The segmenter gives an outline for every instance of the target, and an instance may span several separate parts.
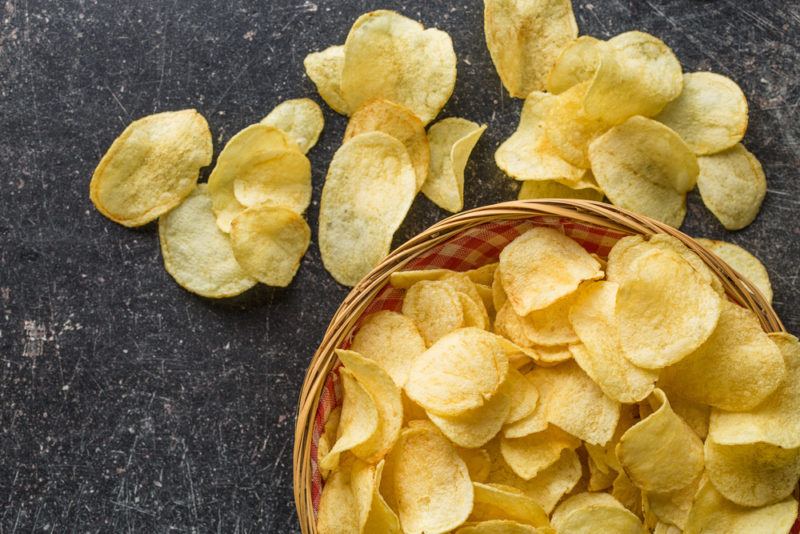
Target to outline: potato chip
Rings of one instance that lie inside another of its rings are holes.
[[[645,494],[644,499],[645,504],[649,511],[658,521],[670,524],[676,525],[681,528],[685,527],[688,516],[696,494],[700,486],[705,480],[705,475],[697,478],[694,482],[682,489],[667,493],[649,493]]]
[[[547,109],[544,124],[544,131],[547,139],[558,155],[569,163],[579,168],[588,169],[591,165],[588,150],[592,142],[612,126],[603,120],[591,119],[585,112],[584,101],[590,86],[590,82],[581,82],[553,98]]]
[[[500,268],[498,262],[498,267],[493,274],[492,283],[492,297],[494,308],[499,312],[507,300],[507,296],[503,287],[502,284]]]
[[[148,116],[133,122],[114,141],[99,163],[93,174],[90,185],[90,199],[102,214],[117,223],[130,227],[140,226],[152,221],[179,205],[194,190],[201,168],[211,164],[213,148],[210,130],[204,117],[193,108],[175,112],[164,112]]]
[[[543,346],[558,346],[577,342],[578,338],[570,323],[568,314],[575,300],[577,293],[573,292],[558,299],[544,308],[532,311],[522,319],[526,336],[533,344]]]
[[[547,83],[547,91],[553,94],[559,94],[580,83],[591,80],[600,64],[601,56],[600,48],[609,46],[604,42],[591,36],[585,35],[579,37],[563,48],[560,54],[548,76]]]
[[[712,335],[720,315],[721,297],[702,276],[678,253],[667,249],[655,249],[637,259],[632,266],[632,274],[619,285],[616,301],[616,313],[620,343],[626,358],[636,365],[648,369],[658,369],[678,362],[698,348]]]
[[[531,180],[523,182],[517,198],[521,200],[547,198],[563,198],[602,201],[603,193],[591,188],[581,188],[575,189],[556,180],[550,180],[538,181]]]
[[[332,159],[322,192],[319,220],[319,246],[324,266],[340,284],[353,286],[370,271],[389,251],[393,234],[404,218],[416,193],[416,176],[408,154],[401,142],[383,132],[369,132],[354,137],[341,146]]]
[[[340,469],[333,472],[324,485],[320,499],[317,517],[317,531],[321,534],[343,534],[347,532],[359,532],[359,521],[358,506],[351,487],[350,473],[349,469]]]
[[[673,412],[666,396],[660,389],[656,389],[650,398],[650,402],[654,410],[652,414],[634,425],[623,434],[616,448],[617,457],[631,481],[644,491],[664,493],[675,491],[686,487],[699,477],[703,469],[703,444],[689,426]],[[674,458],[681,458],[680,462],[673,461]]]
[[[455,416],[483,405],[494,396],[505,381],[508,370],[508,358],[494,335],[476,328],[461,328],[441,338],[415,360],[404,388],[409,397],[429,412],[444,416]]]
[[[698,188],[704,204],[728,230],[738,230],[750,224],[757,216],[766,193],[766,179],[762,166],[755,156],[742,145],[738,144],[729,149],[709,156],[698,157],[700,173],[697,182]]]
[[[753,255],[743,248],[735,244],[727,242],[702,238],[694,239],[705,248],[718,256],[742,275],[749,281],[754,284],[768,302],[772,301],[773,293],[768,273],[766,267]]]
[[[487,264],[477,268],[466,271],[465,273],[473,283],[489,286],[493,283],[494,275],[499,265],[498,261],[493,263]]]
[[[587,489],[591,492],[606,490],[612,486],[617,474],[614,470],[606,470],[605,472],[599,468],[596,462],[590,456],[588,459],[589,479]]]
[[[760,441],[789,449],[800,447],[800,344],[796,337],[783,333],[768,335],[779,348],[783,357],[786,370],[785,376],[778,388],[764,401],[748,412],[729,412],[717,409],[712,409],[709,428],[709,438],[720,444],[732,445],[737,444],[745,444]]]
[[[376,361],[389,375],[398,387],[402,388],[405,384],[410,368],[417,356],[426,350],[425,342],[413,321],[404,315],[391,311],[381,311],[370,315],[365,318],[354,337],[350,348],[366,357]]]
[[[570,181],[578,180],[586,173],[585,169],[570,164],[560,156],[545,135],[544,124],[549,109],[553,102],[553,98],[550,94],[534,91],[527,96],[521,112],[520,121],[516,131],[500,145],[495,153],[495,161],[498,167],[510,176],[518,180],[555,180],[562,179]]]
[[[533,383],[518,371],[510,367],[508,374],[508,378],[511,401],[511,408],[505,422],[507,424],[513,423],[532,413],[535,409],[538,403],[539,394]]]
[[[425,428],[405,429],[392,453],[393,486],[397,501],[398,512],[404,533],[444,533],[462,524],[470,514],[473,504],[473,489],[466,466],[447,439],[437,432]]]
[[[401,391],[401,395],[403,406],[403,418],[404,416],[403,424],[407,425],[411,422],[417,420],[427,420],[427,415],[424,409],[409,398],[405,392],[406,391]]]
[[[446,282],[434,280],[415,283],[406,293],[402,309],[403,314],[414,321],[427,345],[431,345],[445,335],[459,328],[464,326],[464,314],[457,292]]]
[[[502,438],[500,444],[501,453],[507,465],[520,477],[526,480],[532,479],[540,472],[558,461],[563,450],[569,448],[574,450],[580,446],[580,441],[557,427],[551,425],[546,430],[520,438],[513,439]]]
[[[218,229],[212,207],[212,203],[206,184],[199,184],[183,203],[159,219],[159,237],[165,268],[178,284],[189,291],[205,297],[218,298],[231,297],[242,293],[255,285],[256,281],[247,274],[236,261],[229,237]]]
[[[456,78],[456,58],[451,39],[448,34],[437,29],[426,29],[419,23],[392,11],[380,10],[363,15],[354,25],[347,37],[341,87],[349,109],[356,110],[364,103],[376,99],[384,99],[400,104],[412,111],[427,125],[436,116],[452,94]]]
[[[695,154],[704,155],[716,153],[736,145],[744,136],[748,123],[748,106],[746,98],[739,86],[729,78],[709,71],[683,74],[683,87],[680,96],[668,104],[656,118],[680,135]]]
[[[401,534],[399,519],[380,494],[379,490],[384,464],[382,460],[376,467],[356,459],[351,470],[351,486],[358,513],[358,532],[368,534]]]
[[[542,531],[534,527],[509,520],[491,520],[463,526],[456,531],[456,534],[542,534]]]
[[[317,448],[317,455],[315,459],[318,466],[323,458],[328,454],[335,441],[341,414],[341,406],[333,409],[329,414],[324,426],[323,432],[318,441]],[[327,479],[330,471],[320,467],[320,473],[323,480]]]
[[[647,397],[652,391],[658,374],[651,370],[639,368],[624,357],[618,339],[615,309],[618,286],[615,282],[600,281],[583,284],[578,290],[577,296],[569,312],[569,319],[582,344],[570,345],[570,352],[577,363],[608,397],[623,403],[637,402]]]
[[[629,510],[639,517],[642,518],[642,499],[641,492],[625,474],[624,471],[620,471],[614,481],[612,488],[611,495]]]
[[[415,114],[402,106],[386,100],[375,100],[365,104],[352,115],[345,131],[344,141],[362,133],[373,131],[380,131],[390,135],[403,143],[407,150],[415,170],[417,190],[421,188],[428,176],[431,154],[427,135],[423,124]]]
[[[792,496],[776,504],[758,508],[743,507],[726,500],[714,487],[710,482],[706,482],[700,489],[691,510],[685,529],[683,534],[765,534],[788,533],[797,517],[798,509],[798,503]]]
[[[504,86],[512,97],[524,98],[533,91],[544,90],[548,75],[564,47],[577,37],[578,29],[570,0],[547,0],[539,2],[529,2],[522,0],[484,0],[484,28],[486,43],[498,74]]]
[[[234,218],[231,224],[230,239],[234,256],[241,267],[250,276],[267,285],[279,287],[285,287],[290,284],[300,266],[300,262],[309,245],[311,231],[304,219],[293,211],[283,207],[262,204],[257,206],[245,209]]]
[[[319,94],[328,105],[335,111],[344,115],[349,115],[349,108],[342,92],[341,83],[344,64],[344,45],[338,45],[307,55],[303,62],[307,76],[315,85]]]
[[[335,469],[339,463],[340,454],[366,442],[378,433],[379,416],[375,401],[371,395],[356,379],[351,371],[346,368],[340,368],[340,376],[343,393],[343,402],[336,442],[329,452],[320,462],[320,467],[324,469]]]
[[[370,463],[374,463],[381,459],[393,446],[399,435],[403,417],[403,410],[400,391],[391,378],[377,363],[353,351],[337,349],[336,353],[339,358],[372,398],[377,410],[378,422],[376,431],[366,440],[353,446],[351,450],[358,457]]]
[[[491,460],[488,453],[485,449],[475,448],[469,448],[457,447],[457,452],[467,467],[470,478],[473,482],[485,482],[488,478],[491,468]]]
[[[548,425],[547,415],[543,403],[540,402],[534,411],[517,421],[506,425],[503,430],[503,436],[510,439],[521,438],[536,433],[541,432],[547,429]]]
[[[608,47],[599,47],[601,54],[598,67],[592,79],[584,104],[587,115],[595,119],[600,119],[612,124],[619,124],[636,115],[655,116],[671,101],[681,94],[683,83],[682,72],[680,63],[668,46],[660,40],[649,34],[637,31],[630,31],[617,35],[607,41]]]
[[[657,522],[653,530],[653,534],[682,534],[682,530],[677,526],[659,522]]]
[[[306,98],[285,100],[278,105],[259,123],[278,128],[287,134],[305,155],[316,143],[324,127],[324,118],[320,107],[313,100]]]
[[[520,351],[525,351],[525,354],[529,354],[531,358],[538,357],[537,353],[527,350],[533,344],[527,336],[524,318],[516,314],[510,302],[505,302],[496,314],[494,328],[496,333],[517,346]]]
[[[508,519],[536,527],[549,527],[549,520],[546,513],[538,503],[518,489],[513,487],[496,484],[485,484],[473,481],[474,493],[474,504],[470,520],[479,521],[486,521],[500,519]]]
[[[643,527],[640,520],[609,494],[603,493],[581,493],[571,497],[560,504],[552,516],[552,524],[560,534],[571,534],[595,532],[604,532],[624,534],[644,534],[648,531]]]
[[[670,401],[671,407],[675,413],[685,421],[700,438],[704,440],[708,433],[709,422],[711,407],[707,405],[689,400],[671,392],[665,383],[659,383],[659,387],[664,391]]]
[[[576,242],[558,231],[550,228],[536,227],[516,238],[504,248],[500,255],[499,271],[503,287],[516,313],[524,317],[533,311],[545,308],[559,299],[573,292],[583,280],[600,278],[603,274],[597,261]]]
[[[429,199],[440,207],[451,212],[457,212],[463,210],[464,194],[464,171],[473,148],[485,130],[487,125],[480,125],[465,119],[451,117],[441,120],[430,127],[428,133],[431,155],[430,172],[426,181],[421,190]]]
[[[232,219],[247,206],[252,206],[265,202],[271,205],[279,205],[301,214],[310,202],[311,192],[310,163],[284,131],[262,124],[254,124],[242,130],[230,139],[218,157],[215,167],[208,179],[208,190],[212,199],[218,225],[225,233],[229,232]]]
[[[452,287],[456,292],[464,294],[474,305],[478,307],[477,313],[481,315],[488,321],[487,313],[481,297],[475,285],[469,277],[467,273],[452,271],[447,271],[441,280]]]
[[[674,393],[693,401],[732,411],[750,410],[758,405],[777,389],[786,374],[786,368],[779,348],[763,331],[755,313],[728,301],[722,301],[722,310],[717,327],[706,341],[696,350],[686,358],[663,371],[660,380]]]
[[[432,413],[428,413],[429,418],[450,441],[461,447],[472,448],[481,447],[491,440],[501,429],[508,415],[511,405],[511,398],[507,380],[495,394],[482,405],[455,416],[442,416]]]
[[[489,317],[490,323],[494,321],[494,318],[496,314],[496,310],[494,309],[493,296],[493,292],[491,286],[476,283],[475,286],[478,293],[483,303],[483,306],[487,313]]]

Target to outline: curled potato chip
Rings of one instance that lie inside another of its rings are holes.
[[[90,185],[90,198],[98,210],[106,217],[124,226],[133,227],[144,225],[177,206],[194,190],[201,168],[210,164],[213,150],[210,130],[204,117],[193,108],[181,111],[158,113],[132,122],[112,144],[99,163],[93,174]]]
[[[702,238],[696,238],[696,241],[705,248],[718,256],[755,285],[768,302],[772,301],[773,293],[768,273],[766,267],[753,255],[743,248],[735,244],[727,242]]]
[[[350,110],[358,109],[363,103],[379,98],[395,102],[411,110],[426,124],[436,116],[452,94],[456,77],[456,58],[449,34],[436,29],[424,29],[419,23],[392,11],[380,10],[364,15],[355,23],[346,40],[344,64],[342,72],[342,92]]]
[[[609,46],[602,41],[587,35],[583,35],[574,40],[563,49],[548,76],[547,83],[547,91],[554,94],[559,94],[580,83],[591,80],[599,66],[601,55],[600,47]]]
[[[350,348],[368,358],[375,360],[391,377],[397,386],[402,388],[406,382],[410,368],[417,356],[426,350],[425,342],[413,321],[407,317],[398,313],[390,311],[381,311],[370,315],[365,319],[354,337]]]
[[[328,105],[335,111],[344,115],[349,115],[349,107],[343,95],[341,85],[344,62],[344,45],[338,45],[307,55],[303,62],[307,75],[315,85],[319,94]]]
[[[577,167],[564,160],[556,151],[545,135],[544,125],[549,108],[553,101],[552,95],[534,90],[527,96],[521,112],[520,121],[516,131],[500,145],[495,153],[495,159],[497,166],[510,176],[518,180],[553,180],[562,179],[572,181],[580,179],[587,171],[583,168]]]
[[[359,460],[355,460],[351,470],[351,487],[358,514],[358,532],[369,533],[401,534],[401,530],[398,517],[382,497],[379,491],[384,463],[383,459],[376,467]]]
[[[218,229],[212,207],[212,201],[208,194],[208,186],[200,183],[183,203],[159,219],[159,237],[164,264],[167,271],[181,287],[199,295],[214,298],[231,297],[242,293],[256,284],[256,280],[250,277],[236,261],[229,237]]]
[[[470,478],[473,482],[485,482],[489,475],[491,467],[491,460],[488,453],[485,449],[473,448],[468,448],[458,447],[457,452],[467,467]]]
[[[653,530],[653,534],[682,534],[683,531],[677,526],[660,522],[657,522]]]
[[[522,0],[484,0],[484,28],[486,43],[498,74],[504,86],[512,97],[524,98],[533,91],[544,90],[548,74],[565,46],[577,37],[578,29],[570,0],[547,0],[540,2],[529,2]]]
[[[562,502],[552,515],[552,523],[558,532],[565,534],[573,534],[593,532],[612,532],[622,534],[645,534],[647,531],[643,526],[640,520],[609,494],[603,493],[579,493]]]
[[[578,199],[600,201],[603,199],[603,193],[591,188],[573,188],[561,182],[554,180],[548,180],[540,181],[528,180],[523,183],[519,191],[518,198],[520,200],[546,198],[563,198]]]
[[[523,318],[524,332],[532,344],[543,346],[558,346],[576,342],[578,338],[570,323],[568,315],[577,295],[573,292],[555,301],[544,308],[531,311],[528,315]]]
[[[769,397],[748,412],[730,412],[718,409],[712,409],[709,427],[709,438],[720,444],[730,445],[751,443],[760,441],[789,449],[800,447],[800,343],[795,336],[783,333],[768,335],[780,349],[786,370],[786,375],[776,390]]]
[[[549,520],[546,513],[538,503],[518,489],[513,487],[496,484],[485,484],[473,481],[474,495],[474,504],[470,520],[479,521],[486,521],[500,519],[508,519],[536,527],[549,527]]]
[[[544,124],[544,129],[547,139],[558,155],[571,164],[579,168],[588,169],[591,165],[589,154],[589,148],[592,142],[612,125],[604,121],[591,118],[585,112],[584,101],[591,82],[586,81],[578,84],[553,98],[547,109]]]
[[[403,314],[413,319],[428,346],[434,343],[445,335],[465,325],[463,310],[456,290],[446,282],[434,280],[415,283],[406,293],[403,303]]]
[[[608,469],[604,472],[590,456],[588,459],[589,479],[587,489],[591,492],[606,490],[612,486],[617,474],[612,470]]]
[[[530,380],[526,379],[517,369],[509,368],[508,377],[511,401],[511,408],[505,422],[507,424],[513,423],[532,413],[535,409],[538,403],[538,391]]]
[[[306,98],[285,100],[277,105],[260,123],[280,129],[289,136],[303,153],[307,153],[316,143],[324,127],[324,119],[321,109],[313,100]]]
[[[750,224],[757,216],[766,193],[766,179],[762,166],[755,156],[742,145],[738,144],[731,148],[715,154],[698,158],[700,172],[697,183],[700,194],[705,205],[728,230],[738,230]]]
[[[508,370],[508,358],[494,335],[476,328],[462,328],[448,334],[440,339],[414,361],[405,386],[405,390],[409,397],[429,412],[444,416],[456,416],[482,406],[494,396],[505,381]],[[508,414],[507,409],[502,419]]]
[[[755,313],[730,302],[724,299],[718,325],[709,338],[689,356],[663,371],[660,379],[671,391],[690,400],[728,410],[745,411],[756,407],[778,388],[786,373],[786,367],[779,348],[763,331]]]
[[[798,502],[792,496],[776,504],[757,508],[743,507],[727,500],[718,492],[710,482],[706,482],[699,490],[689,515],[686,526],[683,530],[684,534],[763,534],[788,533],[797,517],[798,509]]]
[[[300,215],[285,207],[261,205],[245,209],[234,218],[231,224],[230,238],[233,253],[238,263],[248,275],[267,285],[286,288],[293,279],[310,242],[310,228]]]
[[[672,411],[668,400],[663,391],[655,389],[650,399],[654,412],[626,431],[621,438],[616,448],[617,457],[631,481],[644,491],[665,493],[685,488],[699,477],[703,469],[703,444],[686,423]],[[671,461],[674,458],[681,458],[680,462]]]
[[[509,520],[491,520],[463,526],[456,531],[456,534],[541,534],[542,531],[532,526]]]
[[[683,84],[682,72],[680,63],[668,46],[657,38],[647,33],[636,31],[629,31],[609,39],[600,60],[584,102],[586,112],[589,117],[600,119],[612,124],[619,124],[636,115],[649,116],[657,115],[668,103],[680,95]]]
[[[442,120],[431,126],[428,131],[428,137],[430,144],[431,158],[430,173],[421,190],[428,198],[440,207],[451,212],[457,212],[463,210],[464,192],[464,171],[473,148],[485,130],[487,125],[480,125],[465,119],[451,117]]]
[[[508,415],[511,405],[511,400],[508,383],[504,382],[496,393],[481,406],[466,411],[456,416],[441,416],[434,413],[427,413],[430,419],[448,439],[458,446],[470,448],[481,447],[491,440],[501,429]]]
[[[740,87],[732,79],[708,71],[683,74],[683,87],[680,96],[668,104],[656,118],[678,133],[696,155],[704,155],[716,153],[731,147],[738,143],[744,135],[748,124],[748,106],[746,98]]]
[[[388,134],[402,142],[407,150],[416,174],[417,191],[421,188],[428,176],[431,154],[427,135],[424,126],[420,120],[414,113],[402,106],[386,100],[379,99],[368,102],[353,113],[345,131],[344,137],[345,141],[359,134],[371,131],[380,131]]]
[[[320,534],[337,534],[345,532],[359,532],[359,522],[358,505],[351,486],[350,469],[340,469],[333,472],[324,485],[321,496],[317,516],[317,529]]]
[[[633,513],[641,518],[642,516],[642,499],[641,490],[625,475],[624,471],[619,471],[612,486],[611,495]]]
[[[341,406],[333,409],[329,414],[324,426],[323,432],[318,440],[316,461],[318,466],[323,458],[327,455],[336,440],[336,436],[341,414]],[[320,473],[323,479],[327,479],[330,471],[320,467]]]
[[[473,489],[467,468],[452,445],[439,433],[427,428],[412,428],[403,431],[392,455],[393,485],[399,515],[404,532],[423,533],[444,533],[459,526],[468,518],[473,506]]]
[[[502,285],[516,313],[524,316],[533,311],[545,308],[559,299],[573,292],[583,280],[600,278],[603,274],[599,267],[599,263],[575,241],[554,229],[542,227],[536,227],[516,238],[504,248],[500,255],[499,269]]]
[[[526,480],[530,480],[540,472],[559,460],[562,451],[568,448],[575,449],[580,446],[580,441],[557,427],[551,425],[546,430],[517,439],[502,438],[500,444],[501,453],[507,465],[520,477]]]
[[[664,493],[646,493],[643,497],[643,505],[658,521],[675,525],[684,529],[695,496],[700,486],[705,480],[705,475],[698,477],[695,481],[684,488],[672,492]]]
[[[670,401],[670,404],[674,412],[684,420],[700,438],[704,440],[708,434],[709,422],[711,407],[705,404],[689,400],[671,392],[665,383],[659,383],[659,387],[664,391]]]
[[[493,263],[490,263],[477,268],[466,271],[465,273],[471,281],[477,285],[478,284],[489,286],[493,283],[494,275],[499,265],[498,261]]]
[[[319,245],[323,264],[337,281],[345,285],[354,285],[376,265],[389,252],[392,236],[404,218],[416,193],[416,176],[407,151],[400,141],[382,132],[369,132],[355,136],[341,146],[331,162],[323,189],[320,208]]]

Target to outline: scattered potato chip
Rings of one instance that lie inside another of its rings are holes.
[[[533,383],[518,371],[510,367],[508,374],[509,392],[511,399],[511,408],[505,422],[507,424],[513,423],[532,413],[535,409],[538,403],[539,394]]]
[[[390,376],[398,387],[402,388],[405,384],[412,364],[418,355],[426,350],[425,342],[413,321],[407,317],[398,313],[390,311],[380,311],[365,318],[354,337],[350,348],[368,358],[375,360]]]
[[[714,487],[710,482],[706,482],[699,490],[685,527],[684,534],[763,534],[788,533],[797,517],[798,511],[798,501],[791,496],[776,504],[758,508],[743,507],[726,500]]]
[[[745,411],[756,407],[778,388],[786,373],[786,367],[779,348],[763,331],[756,314],[724,299],[718,325],[712,334],[698,349],[681,361],[663,370],[660,379],[672,392],[690,400],[728,410]]]
[[[496,393],[481,406],[466,411],[456,416],[441,416],[434,413],[428,413],[429,418],[450,441],[461,447],[472,448],[481,447],[491,440],[501,429],[509,413],[511,405],[511,398],[507,382],[504,382]]]
[[[547,91],[553,94],[559,94],[580,83],[591,80],[599,66],[601,58],[601,48],[609,46],[602,41],[587,35],[579,37],[566,46],[560,54],[548,76],[547,83]]]
[[[518,180],[533,181],[562,179],[569,181],[576,181],[586,173],[585,169],[570,164],[560,156],[545,135],[544,125],[550,107],[554,101],[551,94],[534,91],[527,96],[521,112],[520,120],[517,130],[495,151],[495,159],[497,166],[510,176]]]
[[[456,58],[451,40],[448,34],[437,29],[426,29],[419,23],[392,11],[380,10],[365,14],[355,23],[346,40],[341,82],[342,92],[350,110],[356,110],[364,103],[379,98],[395,102],[411,110],[426,124],[436,117],[453,92],[456,76]]]
[[[303,153],[307,153],[316,143],[324,127],[324,119],[321,109],[313,100],[306,98],[285,100],[277,105],[260,123],[280,129],[289,136]]]
[[[509,520],[491,520],[463,526],[456,531],[456,534],[540,534],[543,532],[538,529],[529,525],[519,523]]]
[[[201,168],[211,164],[213,147],[210,130],[204,117],[193,108],[175,112],[164,112],[148,116],[132,122],[114,141],[97,166],[90,183],[90,199],[102,214],[117,223],[130,227],[140,226],[152,221],[179,205],[194,190]]]
[[[501,453],[507,465],[520,477],[526,480],[532,479],[540,472],[558,461],[563,450],[569,448],[574,450],[580,446],[580,441],[557,427],[551,425],[546,430],[520,438],[513,439],[502,438],[500,444]]]
[[[617,457],[631,481],[644,491],[665,493],[685,488],[699,477],[703,469],[703,444],[689,426],[673,412],[666,395],[657,388],[649,399],[654,412],[626,431],[621,438],[616,448]],[[675,462],[674,458],[680,458],[680,462]]]
[[[351,470],[351,486],[358,513],[358,532],[365,533],[375,533],[398,534],[402,532],[400,526],[399,519],[380,494],[379,490],[384,464],[383,459],[376,467],[356,459]]]
[[[498,269],[503,287],[516,313],[524,316],[533,311],[545,308],[559,299],[573,292],[583,280],[600,278],[603,274],[597,261],[576,242],[558,231],[550,228],[536,227],[516,238],[504,248],[500,255],[500,264]]]
[[[344,115],[349,115],[349,107],[343,95],[341,85],[344,62],[344,45],[337,45],[318,52],[310,53],[304,60],[304,66],[308,77],[315,85],[319,94],[334,111]]]
[[[416,193],[416,176],[408,154],[401,142],[383,132],[369,132],[354,137],[342,145],[333,157],[322,192],[319,220],[319,245],[323,264],[337,281],[345,285],[354,285],[374,267],[389,251],[393,234],[404,218]]]
[[[406,293],[403,303],[403,314],[413,319],[428,346],[433,344],[445,335],[465,325],[462,303],[458,298],[458,292],[454,290],[450,284],[439,280],[416,282]]]
[[[743,248],[735,244],[727,242],[702,238],[694,239],[705,248],[715,254],[741,274],[757,288],[768,302],[772,301],[773,293],[768,273],[766,267],[753,255]]]
[[[533,91],[544,90],[549,73],[564,47],[577,37],[578,29],[570,0],[547,0],[539,2],[530,2],[522,0],[484,0],[484,28],[486,43],[498,74],[504,86],[512,97],[524,98]]]
[[[218,298],[231,297],[242,293],[255,285],[256,281],[247,274],[236,261],[229,237],[218,229],[212,207],[212,201],[208,193],[208,186],[200,183],[183,203],[159,219],[159,237],[165,268],[178,284],[189,291],[205,297]]]
[[[346,129],[344,136],[344,141],[362,133],[373,131],[380,131],[390,135],[403,143],[407,150],[415,170],[417,190],[421,188],[428,176],[431,154],[428,138],[424,126],[419,118],[411,111],[402,106],[386,100],[374,100],[365,104],[352,115]]]
[[[331,474],[323,487],[317,515],[317,529],[320,534],[339,534],[345,532],[359,532],[359,517],[356,499],[352,490],[349,469],[339,469]]]
[[[470,478],[473,482],[485,482],[488,478],[491,468],[491,460],[488,453],[485,449],[475,448],[469,448],[457,447],[457,452],[467,467]]]
[[[230,239],[233,252],[237,262],[248,275],[267,285],[279,287],[285,287],[290,284],[310,243],[310,228],[300,215],[286,208],[261,204],[257,206],[245,209],[234,218],[231,224]]]
[[[740,87],[732,79],[708,71],[683,74],[683,87],[680,96],[668,104],[656,118],[678,133],[696,155],[706,155],[716,153],[731,147],[738,143],[744,135],[748,124],[748,106],[746,98]]]
[[[569,311],[575,300],[577,293],[573,292],[558,299],[544,308],[531,311],[523,320],[524,329],[526,336],[533,344],[547,347],[564,345],[577,342],[578,338],[569,320]]]
[[[444,436],[427,428],[405,429],[392,453],[393,485],[397,501],[398,513],[404,532],[444,533],[459,526],[468,518],[473,506],[473,490],[467,467]]]
[[[571,497],[560,504],[553,514],[552,519],[552,524],[560,534],[574,534],[594,532],[605,532],[621,534],[644,534],[648,531],[643,527],[640,520],[609,494],[603,493],[581,493]]]
[[[519,200],[547,198],[563,198],[602,201],[603,193],[591,188],[573,188],[558,181],[554,180],[549,180],[539,181],[529,180],[522,183],[518,196]]]
[[[584,101],[590,88],[590,81],[577,84],[553,98],[547,109],[544,124],[544,132],[549,142],[559,156],[574,166],[585,169],[590,168],[589,148],[593,141],[610,128],[611,124],[601,120],[590,118],[585,111]]]
[[[699,170],[697,185],[704,204],[728,230],[738,230],[750,224],[757,216],[766,193],[766,179],[762,166],[755,156],[742,145],[738,144],[731,148],[715,154],[698,158]]]
[[[430,173],[421,190],[428,198],[440,207],[451,212],[457,212],[463,210],[464,194],[464,171],[473,148],[487,127],[464,119],[451,117],[441,120],[430,127],[428,133],[431,155]]]

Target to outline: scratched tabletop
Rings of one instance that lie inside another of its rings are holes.
[[[466,208],[515,198],[518,186],[497,169],[492,158],[497,145],[515,129],[521,104],[503,90],[483,42],[481,1],[263,0],[0,0],[0,441],[0,533],[21,532],[294,532],[298,529],[292,497],[291,458],[295,405],[305,370],[329,320],[347,291],[324,272],[315,238],[292,285],[285,289],[257,288],[236,299],[216,303],[181,290],[163,269],[155,224],[128,230],[102,217],[89,202],[88,185],[94,167],[114,138],[134,119],[155,112],[194,107],[204,114],[212,129],[216,153],[240,129],[257,121],[283,99],[308,96],[320,101],[301,64],[307,53],[342,42],[357,15],[375,8],[391,8],[451,33],[458,58],[458,86],[443,114],[489,124],[466,169]],[[577,0],[574,7],[582,33],[605,37],[636,28],[661,36],[674,50],[687,71],[712,69],[738,81],[750,101],[750,127],[744,142],[764,164],[769,191],[758,219],[743,231],[727,233],[692,193],[683,230],[692,235],[726,239],[745,246],[767,263],[775,291],[775,306],[791,332],[800,333],[800,4],[787,0]],[[316,236],[320,192],[328,164],[347,123],[323,104],[327,128],[311,153],[314,193],[307,217]],[[399,244],[447,215],[420,195],[396,237]]]

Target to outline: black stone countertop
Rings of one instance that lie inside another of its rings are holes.
[[[466,208],[514,198],[518,186],[494,167],[493,150],[515,129],[521,104],[504,93],[483,42],[481,1],[193,0],[0,0],[0,443],[0,532],[296,532],[291,485],[291,455],[295,404],[305,368],[330,318],[347,291],[322,270],[317,243],[313,243],[292,286],[281,291],[261,287],[232,302],[214,302],[184,292],[162,268],[155,225],[131,231],[104,219],[88,201],[88,183],[97,161],[130,120],[158,111],[197,107],[210,122],[217,152],[236,131],[258,120],[283,99],[308,96],[320,101],[301,64],[305,54],[343,41],[354,18],[371,9],[390,7],[452,34],[458,59],[458,84],[443,114],[489,123],[466,171]],[[769,180],[769,192],[758,220],[742,232],[726,233],[693,193],[684,229],[687,233],[735,241],[757,254],[768,265],[775,290],[775,305],[789,329],[800,333],[800,145],[800,4],[787,0],[578,0],[574,6],[582,33],[605,37],[633,28],[652,32],[671,45],[687,70],[714,70],[739,82],[750,100],[750,127],[744,143],[762,160]],[[315,235],[320,191],[329,160],[342,135],[346,120],[324,107],[327,124],[318,146],[311,151],[315,195],[307,216]],[[420,196],[396,238],[399,243],[447,215]]]

